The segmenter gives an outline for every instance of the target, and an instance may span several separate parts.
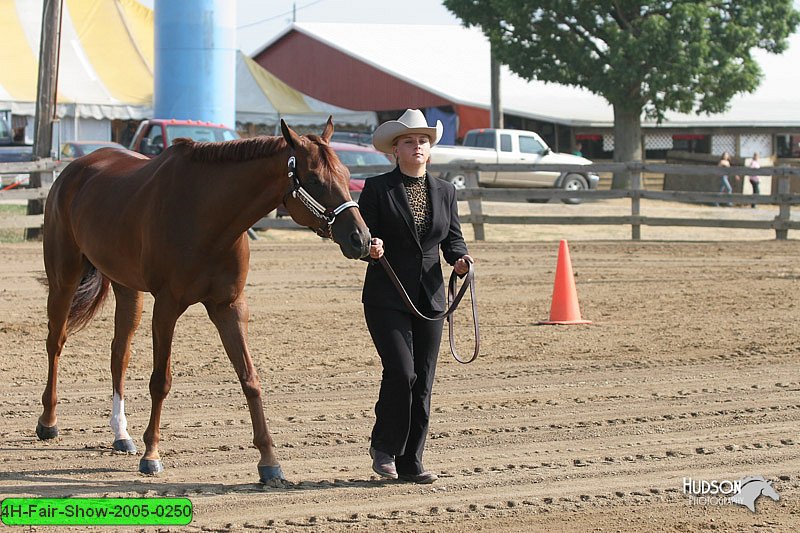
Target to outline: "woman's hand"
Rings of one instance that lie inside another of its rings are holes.
[[[383,241],[378,238],[372,238],[369,250],[369,254],[372,259],[378,259],[384,255]]]
[[[469,263],[474,263],[474,259],[469,255],[465,255],[458,259],[454,265],[454,269],[457,275],[462,276],[466,274],[469,270]]]

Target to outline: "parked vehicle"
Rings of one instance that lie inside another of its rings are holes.
[[[70,161],[93,152],[101,148],[112,147],[112,148],[125,149],[125,147],[119,143],[108,141],[74,141],[63,142],[60,154],[60,161]]]
[[[525,163],[589,165],[591,161],[579,156],[553,152],[539,135],[530,131],[502,129],[478,129],[467,132],[463,146],[434,146],[431,151],[431,164],[477,163],[482,164],[506,164]],[[544,171],[528,171],[500,172],[480,171],[478,177],[479,185],[486,187],[514,187],[559,188],[567,190],[580,190],[595,189],[599,181],[597,174],[576,169],[564,172]],[[448,171],[440,176],[460,188],[466,187],[466,177],[463,171]],[[566,203],[580,203],[578,198],[562,199]]]
[[[377,175],[377,172],[365,173],[358,171],[357,167],[364,166],[387,165],[387,169],[391,168],[394,164],[391,158],[387,155],[374,149],[370,146],[340,142],[331,142],[330,145],[334,150],[342,163],[350,168],[350,191],[362,191],[365,179],[373,175]]]
[[[215,142],[232,140],[240,138],[237,132],[223,125],[207,122],[188,120],[162,119],[147,119],[140,123],[128,148],[153,158],[159,154],[177,138],[188,138],[202,142]]]
[[[0,163],[13,163],[28,162],[33,160],[32,151],[32,147],[23,145],[0,145]],[[0,176],[0,189],[19,187],[29,187],[29,174],[8,174],[2,173]]]
[[[32,145],[0,144],[0,162],[26,162],[32,160]]]
[[[32,161],[32,146],[15,143],[13,132],[9,119],[10,111],[0,111],[0,163],[6,162],[11,163]],[[29,181],[29,174],[0,174],[0,188],[10,188],[20,186],[27,186]]]
[[[335,131],[331,139],[332,142],[336,142],[366,145],[371,145],[372,139],[372,134],[369,133],[357,132]]]

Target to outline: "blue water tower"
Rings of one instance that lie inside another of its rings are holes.
[[[155,0],[154,8],[155,30],[154,118],[199,120],[223,124],[231,128],[235,127],[236,30],[236,2],[229,0]]]

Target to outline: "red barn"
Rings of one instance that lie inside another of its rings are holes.
[[[349,109],[377,111],[381,120],[394,119],[406,108],[423,108],[430,119],[442,119],[453,141],[470,129],[489,126],[489,107],[459,99],[435,81],[437,75],[429,69],[436,66],[436,52],[448,44],[450,34],[465,32],[464,28],[456,26],[411,26],[427,36],[424,41],[412,40],[390,44],[387,40],[370,41],[380,36],[397,35],[396,30],[410,26],[343,24],[295,24],[254,54],[256,62],[296,89],[315,98]],[[385,48],[389,56],[384,64],[351,47],[353,34],[356,42],[373,49]],[[404,56],[411,56],[420,62],[410,70],[419,72],[409,79],[395,69],[399,62],[404,62]],[[431,42],[431,36],[441,32],[436,42]]]

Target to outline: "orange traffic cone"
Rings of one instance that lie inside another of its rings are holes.
[[[538,321],[541,325],[562,324],[566,325],[575,324],[591,324],[591,321],[581,319],[581,317],[567,241],[561,239],[559,249],[558,259],[549,321]]]

